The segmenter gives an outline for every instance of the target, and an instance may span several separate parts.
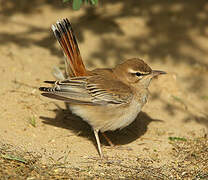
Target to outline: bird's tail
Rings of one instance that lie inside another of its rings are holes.
[[[75,36],[73,32],[72,27],[68,19],[67,18],[59,21],[54,25],[52,25],[52,29],[55,35],[55,36],[59,43],[63,51],[66,58],[65,59],[66,71],[67,77],[85,76],[87,73],[87,71],[82,60],[77,42]]]

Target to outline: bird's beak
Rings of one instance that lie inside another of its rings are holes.
[[[153,77],[163,74],[168,74],[166,72],[158,70],[153,70],[152,73]]]

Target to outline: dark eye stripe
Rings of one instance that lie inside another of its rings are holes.
[[[138,72],[134,73],[137,75],[135,76],[142,76],[143,74]]]
[[[139,77],[141,76],[145,76],[150,74],[150,72],[146,74],[140,73],[141,72],[136,72],[135,75]]]

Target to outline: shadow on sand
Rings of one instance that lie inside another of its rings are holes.
[[[54,126],[67,129],[80,136],[90,139],[95,145],[95,141],[93,133],[90,126],[84,121],[79,117],[71,113],[71,111],[67,109],[62,109],[59,107],[55,110],[56,116],[55,118],[41,117],[43,123]],[[121,130],[117,130],[112,132],[110,131],[105,133],[115,145],[122,145],[130,143],[134,141],[146,133],[149,124],[153,121],[159,122],[163,122],[164,121],[160,120],[153,119],[144,112],[140,112],[134,122],[127,127]],[[107,143],[102,135],[100,134],[101,143],[107,145]]]

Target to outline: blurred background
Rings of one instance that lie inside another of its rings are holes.
[[[100,1],[97,7],[90,5],[83,5],[79,11],[76,11],[71,8],[72,4],[71,2],[64,3],[60,0],[49,1],[45,0],[40,0],[30,1],[24,0],[18,1],[14,0],[2,1],[1,2],[1,23],[0,40],[1,46],[16,46],[25,50],[35,46],[44,50],[57,57],[63,57],[60,51],[56,46],[56,41],[50,30],[50,26],[58,19],[68,17],[72,23],[81,48],[81,52],[85,62],[89,67],[106,66],[113,66],[124,59],[134,57],[140,57],[152,63],[168,63],[172,65],[172,71],[178,66],[187,66],[193,69],[195,68],[207,70],[208,65],[207,54],[208,45],[207,40],[208,33],[207,20],[208,5],[206,0],[194,1],[176,1],[172,2],[166,1],[131,1],[126,2],[118,1]],[[202,75],[198,74],[187,75],[185,81],[189,81],[189,90],[197,92],[205,86],[205,80]],[[178,73],[184,74],[184,72],[174,71]]]

